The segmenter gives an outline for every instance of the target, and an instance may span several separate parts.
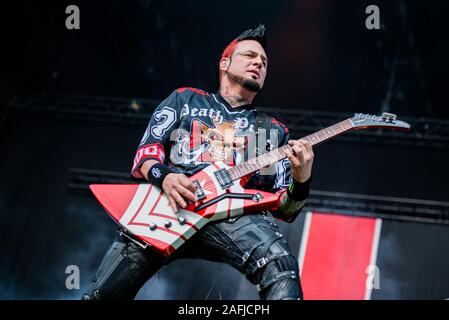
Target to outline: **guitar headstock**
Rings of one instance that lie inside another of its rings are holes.
[[[399,120],[397,120],[397,116],[395,114],[383,112],[381,116],[370,115],[368,114],[356,113],[353,117],[349,119],[353,125],[355,130],[361,129],[374,128],[381,128],[392,129],[396,130],[407,131],[411,129],[411,125],[406,122]]]

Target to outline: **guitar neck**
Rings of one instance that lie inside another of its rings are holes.
[[[227,170],[233,181],[234,181],[247,175],[286,158],[286,150],[291,150],[290,145],[286,144],[286,145],[256,157]],[[347,131],[351,130],[354,126],[352,122],[348,119],[347,119],[303,138],[302,139],[310,142],[312,146],[317,145]]]

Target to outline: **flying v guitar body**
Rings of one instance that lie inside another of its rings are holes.
[[[157,251],[167,256],[171,254],[209,222],[233,217],[248,213],[258,212],[264,210],[274,209],[279,206],[277,195],[259,190],[245,189],[240,185],[240,179],[235,181],[223,181],[223,175],[229,167],[220,162],[216,162],[188,178],[198,187],[196,194],[199,199],[198,203],[189,203],[186,208],[179,208],[178,212],[174,212],[169,205],[168,199],[160,189],[148,183],[136,184],[94,184],[89,186],[95,196],[113,219],[133,237],[151,246]]]

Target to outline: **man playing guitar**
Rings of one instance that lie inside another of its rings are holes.
[[[304,206],[308,197],[314,155],[309,140],[289,140],[288,129],[281,123],[257,110],[252,104],[255,96],[263,87],[267,72],[268,61],[265,49],[265,27],[260,25],[242,33],[226,47],[219,62],[219,89],[217,93],[211,94],[195,88],[181,88],[176,90],[158,106],[152,116],[137,151],[131,174],[136,179],[144,179],[163,190],[168,199],[168,204],[175,212],[197,201],[196,187],[188,177],[216,161],[221,161],[232,167],[238,165],[252,151],[248,145],[248,136],[260,128],[267,129],[269,137],[265,146],[259,144],[259,153],[288,144],[292,147],[285,150],[287,158],[277,163],[271,172],[260,170],[247,178],[245,187],[277,193],[281,205],[270,213],[266,211],[215,221],[205,226],[177,251],[167,257],[149,248],[142,248],[128,237],[120,235],[105,255],[88,291],[82,299],[132,299],[149,278],[164,265],[178,258],[197,258],[229,264],[246,276],[249,281],[257,286],[261,299],[302,299],[302,295],[297,258],[292,254],[273,217],[292,223]]]

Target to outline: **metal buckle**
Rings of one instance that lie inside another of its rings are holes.
[[[264,266],[267,262],[266,263],[267,259],[264,257],[260,259],[256,262],[257,267],[260,268]]]

